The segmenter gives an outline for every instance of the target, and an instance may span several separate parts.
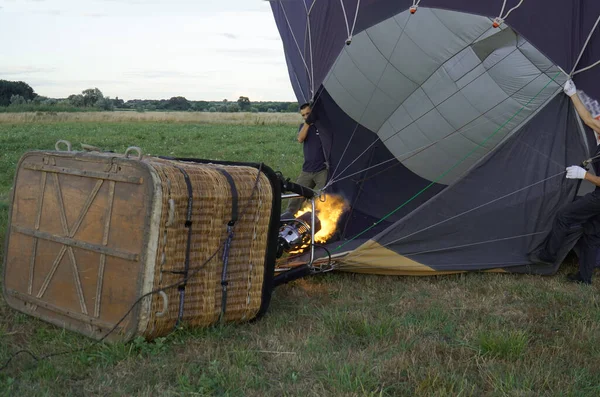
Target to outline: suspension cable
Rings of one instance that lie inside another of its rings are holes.
[[[349,44],[348,41],[351,41],[354,33],[355,28],[358,15],[360,6],[360,0],[358,0],[353,23],[348,39],[347,44]]]
[[[311,86],[315,86],[311,78],[310,71],[300,47],[290,23],[286,12],[282,2],[279,2],[280,5],[287,23],[288,27],[293,38],[301,58],[306,70]],[[308,20],[308,15],[307,17],[307,22]]]
[[[442,252],[448,250],[471,247],[473,246],[489,244],[497,242],[507,241],[511,240],[543,234],[547,233],[549,230],[543,231],[530,233],[512,236],[499,238],[471,243],[458,245],[447,247],[409,253],[403,255],[410,256],[415,256],[430,253],[438,252]]]
[[[577,74],[590,69],[600,64],[600,60],[593,64],[585,68],[575,71],[593,35],[600,22],[600,14],[588,36],[580,53],[574,65],[570,74],[570,76]]]
[[[492,200],[463,212],[429,226],[421,229],[397,239],[393,240],[381,245],[383,247],[387,247],[427,230],[429,230],[440,225],[475,211],[499,201],[543,183],[551,179],[564,175],[567,171],[563,171],[546,178]],[[496,242],[542,234],[547,232],[545,231],[500,238],[472,243],[437,249],[415,252],[417,253],[408,253],[404,255],[416,255],[447,250],[451,249],[460,248]],[[358,258],[366,254],[364,252],[360,252],[353,257]],[[370,249],[365,247],[365,251]]]
[[[306,11],[307,17],[308,38],[309,42],[310,63],[311,85],[311,98],[314,97],[315,91],[314,93],[315,88],[314,79],[314,66],[313,57],[312,38],[311,31],[310,12],[305,2],[303,1],[304,6]]]
[[[401,154],[399,157],[410,155],[401,161],[406,161],[421,153],[429,148],[446,139],[458,132],[463,133],[479,127],[498,119],[503,118],[510,115],[510,112],[506,112],[500,115],[487,119],[482,123],[472,126],[468,128],[464,129],[462,127],[450,134],[438,140],[422,146],[413,150]],[[360,170],[350,175],[339,178],[337,178],[328,185],[332,185],[346,179],[361,173],[365,171],[398,159],[396,156],[395,157],[388,159],[368,168]],[[471,123],[476,120],[483,117],[485,115],[481,115],[476,119],[471,121],[467,124]],[[381,140],[384,144],[388,139],[386,138],[385,140]],[[397,133],[393,135],[394,137]]]
[[[521,192],[543,183],[551,179],[564,175],[567,171],[562,171],[544,179],[536,182],[494,199],[478,206],[470,209],[434,224],[387,243],[383,246],[391,245],[413,236],[424,231],[429,230],[440,225],[473,212],[487,206],[507,198],[513,195]]]
[[[350,29],[348,20],[344,4],[343,0],[340,0],[340,3],[342,8],[345,24],[346,22],[347,34],[349,38],[350,36]]]
[[[517,5],[512,8],[505,14],[504,15],[504,11],[506,7],[506,0],[504,0],[502,8],[498,17],[496,17],[493,21],[493,28],[497,28],[504,23],[505,19],[515,10],[521,6],[524,0],[520,0],[520,1]]]
[[[351,136],[347,143],[341,156],[331,177],[330,181],[334,179],[341,162],[342,157],[343,158],[349,147],[361,121],[369,106],[374,96],[377,91],[377,87],[379,83],[383,77],[385,73],[385,69],[384,69],[372,93],[369,100],[362,113],[358,120]],[[396,43],[392,52],[396,49],[404,33],[410,19],[408,17]],[[324,190],[331,185],[328,182],[322,190]]]

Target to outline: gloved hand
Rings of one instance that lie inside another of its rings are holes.
[[[566,173],[566,178],[571,179],[585,179],[586,172],[587,172],[584,168],[577,166],[571,166],[566,168],[567,174]]]
[[[563,88],[564,93],[570,97],[574,95],[577,91],[576,87],[574,83],[570,78],[564,85]]]

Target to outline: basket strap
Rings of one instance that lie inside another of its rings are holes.
[[[230,249],[234,234],[234,226],[237,221],[239,216],[238,211],[238,191],[236,187],[235,182],[230,174],[224,169],[218,167],[218,171],[222,173],[226,178],[230,186],[232,205],[232,212],[231,219],[227,225],[227,239],[225,243],[223,254],[223,265],[221,278],[222,294],[222,299],[221,312],[219,318],[219,322],[222,322],[226,311],[228,286],[227,275]]]
[[[175,166],[183,175],[186,185],[188,193],[188,200],[185,227],[188,229],[183,276],[183,281],[178,287],[180,299],[179,304],[179,311],[175,327],[177,327],[183,317],[185,296],[185,290],[189,275],[192,229],[193,195],[193,190],[190,177],[183,167]]]

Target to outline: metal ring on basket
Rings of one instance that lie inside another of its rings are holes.
[[[168,202],[169,207],[168,218],[165,224],[166,227],[170,227],[174,224],[175,216],[175,203],[174,199],[170,198]]]
[[[167,294],[163,291],[159,291],[158,295],[162,298],[163,302],[163,307],[161,312],[157,312],[155,313],[156,317],[162,317],[167,313],[168,309],[168,298]]]
[[[57,151],[61,151],[60,146],[60,144],[64,144],[67,146],[67,150],[66,151],[70,152],[72,148],[72,146],[70,142],[65,140],[58,140],[55,145],[56,152]]]
[[[130,146],[132,147],[128,147],[125,152],[125,158],[129,158],[131,156],[129,156],[131,152],[137,152],[137,160],[141,161],[143,157],[142,151],[141,148],[140,148],[136,146]]]

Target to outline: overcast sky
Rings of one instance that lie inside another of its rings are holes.
[[[51,97],[64,97],[96,86],[107,96],[125,99],[165,99],[180,95],[192,100],[233,100],[243,95],[257,101],[262,100],[296,101],[288,76],[281,42],[268,2],[261,0],[0,0],[0,79],[26,81],[38,94]]]

